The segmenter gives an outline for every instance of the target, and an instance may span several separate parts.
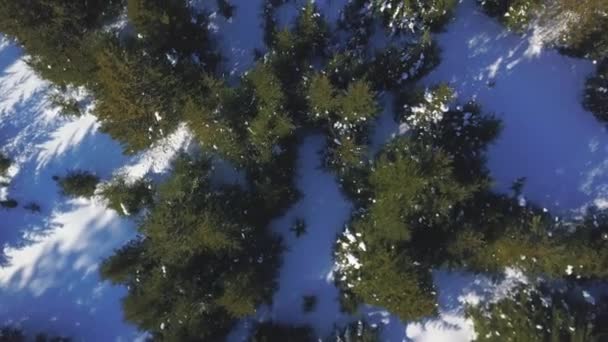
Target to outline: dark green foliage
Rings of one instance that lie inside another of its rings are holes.
[[[605,59],[598,67],[596,74],[588,79],[586,83],[584,101],[583,103],[585,108],[590,111],[601,121],[608,121],[608,59]]]
[[[346,89],[340,90],[332,84],[330,79],[325,74],[315,74],[310,81],[307,91],[307,96],[311,111],[310,115],[312,120],[318,120],[325,119],[335,126],[335,122],[341,122],[347,126],[360,124],[372,119],[378,111],[375,99],[375,95],[366,81],[354,81],[348,84]]]
[[[455,106],[451,103],[453,98],[453,91],[444,84],[423,92],[419,91],[406,93],[397,103],[397,107],[403,107],[406,111],[399,117],[410,125],[410,132],[414,139],[422,143],[440,148],[450,156],[458,180],[468,183],[476,183],[482,186],[490,181],[485,164],[485,153],[490,143],[498,136],[502,127],[500,121],[491,115],[483,114],[479,105],[473,102]]]
[[[456,0],[438,0],[416,1],[390,0],[370,0],[376,14],[382,18],[386,26],[394,30],[406,32],[423,31],[428,29],[439,30],[444,26],[451,16],[454,8],[457,2]]]
[[[599,60],[602,60],[608,56],[608,38],[605,33],[608,28],[608,17],[605,15],[608,5],[605,0],[559,0],[555,10],[543,14],[551,24],[551,19],[565,21],[566,29],[560,35],[555,44],[564,52],[571,55]]]
[[[551,291],[543,288],[537,289],[527,289],[522,287],[511,297],[503,299],[495,303],[491,303],[485,307],[469,308],[467,314],[474,320],[475,330],[478,336],[478,341],[527,341],[550,342],[598,342],[605,341],[608,336],[608,330],[604,321],[608,312],[608,303],[605,299],[595,305],[588,303],[579,290],[563,291]]]
[[[103,263],[101,270],[102,277],[118,284],[128,285],[130,290],[123,303],[126,319],[151,333],[157,338],[167,340],[221,340],[237,320],[254,313],[257,306],[269,300],[275,286],[275,274],[279,263],[280,241],[268,232],[266,227],[271,219],[258,210],[259,205],[254,194],[234,187],[211,188],[209,181],[210,167],[208,162],[181,157],[175,163],[173,175],[159,187],[158,194],[150,213],[139,226],[140,238],[133,241]]]
[[[370,188],[370,203],[366,216],[357,223],[369,227],[363,228],[373,234],[367,237],[373,239],[392,241],[410,241],[413,230],[420,229],[428,229],[434,226],[439,226],[450,217],[454,205],[471,197],[473,192],[478,189],[477,184],[468,185],[460,183],[455,176],[455,171],[449,155],[442,151],[429,149],[407,138],[400,138],[391,143],[379,156],[374,165],[374,170],[369,176],[367,183]]]
[[[248,73],[244,81],[246,90],[251,98],[255,101],[252,107],[256,110],[247,126],[249,134],[248,139],[256,155],[256,160],[263,164],[269,163],[277,152],[277,147],[281,148],[286,138],[291,137],[295,128],[293,122],[286,111],[285,104],[286,99],[281,87],[281,82],[274,74],[272,70],[268,65],[262,64],[258,64],[252,71]]]
[[[57,181],[64,195],[74,197],[93,197],[96,187],[99,182],[99,178],[90,172],[77,170],[79,171],[71,171],[64,177],[60,177]]]
[[[337,258],[343,275],[340,284],[348,299],[384,307],[404,320],[411,320],[435,314],[435,303],[430,272],[425,265],[441,246],[442,239],[426,239],[426,233],[439,237],[454,213],[455,207],[472,196],[479,187],[460,183],[455,177],[453,167],[447,154],[439,150],[430,149],[407,138],[397,138],[378,157],[366,179],[359,179],[356,185],[358,189],[352,194],[359,197],[363,210],[349,225],[357,235],[347,233],[338,243]]]
[[[245,163],[247,156],[244,139],[233,127],[227,117],[230,113],[225,109],[223,102],[213,106],[197,105],[195,101],[188,101],[184,108],[185,118],[189,124],[189,127],[198,139],[202,146],[213,152],[217,153],[225,159],[229,160],[238,165]]]
[[[208,36],[206,19],[204,15],[193,15],[185,1],[129,0],[127,6],[129,18],[136,31],[133,37],[122,35],[120,39],[112,33],[101,29],[104,24],[115,17],[125,4],[122,0],[99,1],[35,0],[23,2],[4,0],[0,2],[0,30],[8,35],[16,37],[32,57],[30,63],[44,77],[55,83],[62,91],[53,96],[52,101],[62,108],[64,114],[77,115],[81,113],[81,104],[64,93],[68,85],[86,86],[98,103],[94,112],[102,124],[102,129],[123,144],[127,153],[134,153],[149,146],[160,138],[172,132],[180,121],[187,99],[204,98],[205,92],[201,83],[202,74],[215,72],[219,61]]]
[[[57,92],[50,95],[50,100],[52,105],[60,108],[62,115],[66,116],[70,116],[77,117],[82,115],[82,110],[81,105],[78,100],[66,96],[65,92]]]
[[[342,184],[360,208],[343,236],[338,242],[336,256],[339,267],[339,284],[343,292],[343,303],[352,311],[362,302],[383,307],[405,320],[415,320],[435,313],[435,299],[430,272],[431,268],[443,265],[450,258],[445,251],[452,243],[452,234],[463,229],[462,210],[489,191],[490,182],[484,162],[485,149],[499,131],[499,124],[493,117],[482,115],[478,107],[472,104],[452,110],[448,107],[453,93],[446,87],[439,87],[425,93],[410,92],[404,117],[411,126],[408,135],[397,137],[382,150],[369,169],[354,174]]]
[[[311,342],[315,341],[313,330],[307,326],[291,326],[273,323],[271,322],[264,322],[266,323],[261,323],[256,326],[251,338],[249,342]]]
[[[509,29],[520,32],[524,31],[527,27],[531,19],[538,14],[538,11],[544,0],[477,0],[489,15],[498,17]]]
[[[602,211],[591,211],[582,222],[575,224],[572,233],[560,226],[547,214],[534,208],[520,207],[514,200],[496,196],[480,198],[481,202],[476,205],[477,211],[470,210],[464,219],[471,221],[456,236],[448,250],[451,255],[448,259],[459,260],[473,270],[484,272],[499,273],[507,266],[516,266],[530,274],[545,275],[556,278],[569,276],[576,279],[606,279],[608,275],[608,215]]]
[[[142,179],[132,183],[127,183],[124,179],[120,178],[111,183],[102,187],[101,195],[107,199],[109,203],[109,207],[121,215],[129,216],[128,215],[136,214],[143,208],[150,206],[153,201],[153,195],[154,191],[150,182]]]
[[[5,176],[9,168],[12,163],[12,160],[0,152],[0,176]]]
[[[526,30],[531,19],[538,18],[540,24],[552,29],[561,30],[556,38],[551,42],[563,52],[570,55],[601,60],[608,56],[608,40],[605,34],[608,24],[608,19],[605,15],[607,3],[603,0],[559,0],[555,1],[537,0],[477,0],[489,15],[498,17],[508,28],[521,32]]]
[[[95,30],[99,29],[106,21],[114,16],[122,6],[122,0],[38,0],[24,1],[2,0],[0,4],[0,31],[17,39],[32,57],[29,62],[43,77],[61,85],[69,84],[82,85],[87,85],[94,81],[96,66],[93,56]]]
[[[113,40],[108,40],[102,52],[97,55],[97,61],[99,65],[97,76],[98,84],[96,93],[97,101],[95,113],[101,121],[103,130],[123,143],[127,153],[133,153],[147,147],[162,136],[170,133],[176,127],[180,117],[183,92],[179,88],[187,85],[180,82],[175,74],[171,73],[166,65],[158,64],[138,51],[120,46],[118,42]]]
[[[327,43],[328,37],[328,28],[326,23],[312,1],[308,2],[303,8],[298,18],[297,19],[294,31],[296,39],[295,46],[295,52],[298,59],[301,56],[313,56],[322,52]]]
[[[207,20],[203,14],[194,15],[184,0],[127,0],[128,16],[139,36],[138,42],[143,44],[146,49],[151,49],[150,54],[166,60],[166,54],[173,55],[173,58],[177,59],[176,63],[181,63],[184,58],[188,64],[192,55],[196,56],[207,71],[214,71],[219,57],[212,52],[211,43],[207,29]]]
[[[337,261],[341,266],[340,273],[344,276],[338,283],[342,290],[342,299],[348,311],[354,311],[356,307],[355,303],[364,303],[384,308],[404,321],[418,319],[425,316],[430,316],[436,313],[434,289],[430,272],[415,265],[413,260],[400,248],[394,250],[380,244],[366,243],[368,252],[363,251],[356,245],[342,248],[338,250]],[[358,262],[353,262],[351,256],[358,252]],[[343,238],[339,244],[349,243]]]
[[[431,40],[430,36],[427,32],[418,43],[414,43],[407,45],[403,48],[390,47],[376,54],[375,58],[371,63],[370,69],[368,73],[376,89],[397,90],[404,84],[409,83],[414,83],[427,74],[440,63],[440,53],[439,48],[435,42]]]
[[[368,136],[368,130],[378,112],[375,95],[368,82],[356,80],[348,83],[345,89],[341,89],[332,83],[330,76],[320,73],[312,75],[306,87],[309,120],[323,125],[325,130],[329,133],[330,143],[328,151],[329,162],[334,168],[344,170],[361,166],[366,150],[365,144]]]

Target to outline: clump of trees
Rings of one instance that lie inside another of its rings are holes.
[[[354,311],[361,302],[385,308],[407,321],[436,314],[436,296],[430,270],[444,266],[495,274],[512,265],[529,273],[577,281],[603,279],[608,275],[607,214],[595,210],[569,230],[537,207],[519,204],[516,195],[495,195],[485,163],[485,150],[501,130],[500,122],[473,103],[455,105],[454,92],[446,85],[417,90],[415,83],[439,63],[439,50],[429,34],[445,25],[456,2],[452,0],[422,1],[372,0],[365,11],[366,1],[351,1],[340,26],[352,38],[345,47],[333,45],[329,28],[312,1],[306,4],[292,27],[278,30],[271,16],[282,0],[269,0],[264,10],[268,51],[233,85],[221,79],[221,62],[207,28],[205,13],[194,14],[185,1],[133,0],[93,1],[33,0],[23,4],[0,0],[0,30],[14,37],[30,52],[32,67],[63,89],[83,85],[95,100],[95,111],[104,131],[120,141],[127,153],[138,153],[185,123],[208,154],[223,158],[246,172],[247,184],[243,188],[210,183],[211,166],[207,158],[179,156],[171,176],[156,189],[145,178],[132,183],[120,178],[99,187],[109,206],[123,216],[145,210],[138,227],[139,235],[102,264],[101,277],[129,289],[123,303],[126,319],[162,340],[222,340],[238,320],[253,314],[260,304],[268,303],[274,291],[282,244],[268,229],[269,222],[291,205],[298,195],[294,185],[295,152],[300,135],[311,128],[327,134],[326,160],[357,208],[336,245],[337,280],[345,309]],[[376,97],[385,90],[397,93],[395,117],[407,128],[371,160],[367,149],[369,133],[381,109]],[[540,2],[529,0],[501,1],[487,0],[482,6],[514,28],[523,27]],[[375,15],[396,32],[413,33],[410,42],[368,54],[365,47]],[[309,327],[291,327],[266,322],[255,327],[253,341],[309,341],[317,338]],[[65,195],[89,197],[95,193],[99,178],[81,170],[57,179]],[[327,340],[378,341],[378,331],[360,322],[335,331]],[[589,80],[586,106],[602,115],[606,84],[603,63],[598,78]],[[573,35],[561,45],[593,55],[603,53],[602,46]],[[103,29],[125,6],[133,33]],[[488,309],[513,312],[536,306],[537,299],[518,298],[525,306],[500,303]],[[481,331],[501,331],[500,321],[479,322]],[[217,0],[226,18],[234,10],[228,1]],[[303,298],[304,310],[315,310],[314,296]],[[294,234],[304,234],[305,224],[297,221]],[[563,0],[571,12],[586,10]],[[521,336],[537,333],[522,325]],[[9,163],[0,155],[0,174]],[[559,320],[559,334],[565,336],[564,320]],[[78,103],[64,103],[63,107],[78,108]],[[564,317],[562,305],[555,310]]]
[[[395,31],[408,31],[412,32],[428,30],[439,30],[448,21],[457,2],[453,0],[410,1],[390,0],[371,0],[371,9],[380,16],[387,27]]]
[[[65,177],[54,177],[64,195],[74,197],[83,197],[88,198],[94,195],[97,185],[99,182],[99,177],[90,172],[81,170],[69,171]]]
[[[128,182],[123,178],[118,178],[108,184],[104,184],[101,188],[101,194],[108,202],[108,207],[114,210],[121,215],[126,216],[136,214],[142,209],[150,206],[153,202],[153,197],[154,191],[152,183],[150,181],[143,179],[138,180],[134,182]]]
[[[79,0],[75,1],[67,0],[36,0],[24,2],[20,1],[2,0],[0,4],[0,31],[9,36],[16,38],[20,44],[24,47],[30,56],[29,64],[43,77],[59,85],[73,84],[78,86],[83,85],[93,85],[95,78],[96,67],[94,53],[97,32],[122,9],[124,4],[122,0],[99,0],[87,1]]]
[[[538,13],[542,8],[543,0],[478,0],[478,1],[487,14],[497,17],[505,26],[514,31],[518,32],[522,32],[527,29],[530,22]]]
[[[149,214],[143,220],[138,229],[140,236],[119,250],[102,264],[101,271],[102,277],[114,283],[128,286],[129,292],[123,303],[125,316],[127,320],[152,333],[155,337],[171,340],[216,340],[227,334],[238,319],[254,313],[258,305],[268,301],[275,287],[275,277],[282,248],[280,240],[266,228],[271,218],[259,209],[256,194],[236,187],[213,188],[210,183],[210,163],[206,160],[198,160],[183,156],[176,160],[172,176],[160,186]]]
[[[335,168],[345,168],[358,167],[363,161],[366,149],[365,145],[368,135],[368,129],[379,111],[376,102],[375,95],[368,82],[359,80],[349,82],[345,89],[341,89],[334,85],[327,74],[313,74],[307,86],[307,96],[310,120],[323,125],[328,133],[328,139],[331,143],[329,150],[329,161]]]
[[[597,300],[585,291],[576,288],[553,290],[546,286],[528,288],[520,286],[513,295],[480,307],[468,308],[467,314],[474,322],[478,340],[483,341],[603,341],[608,335],[608,331],[604,323],[608,317],[608,303],[605,298]]]
[[[500,122],[490,115],[483,114],[480,107],[474,103],[453,106],[451,89],[443,85],[423,91],[405,91],[398,100],[401,119],[409,125],[409,131],[386,145],[372,163],[343,181],[344,188],[358,206],[347,228],[336,244],[337,283],[342,291],[342,301],[346,310],[355,311],[361,302],[383,307],[405,320],[413,320],[436,314],[436,301],[430,271],[439,267],[453,267],[491,274],[499,274],[507,267],[516,267],[531,275],[566,279],[576,282],[607,279],[608,236],[605,211],[590,209],[583,221],[565,224],[534,205],[520,203],[517,198],[523,184],[514,184],[514,196],[494,194],[491,190],[491,179],[485,165],[485,152],[500,130]]]

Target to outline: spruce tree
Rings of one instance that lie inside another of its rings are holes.
[[[479,341],[524,341],[555,342],[559,341],[582,342],[588,342],[603,341],[608,335],[608,331],[603,323],[608,313],[608,304],[604,298],[599,302],[589,303],[589,294],[579,289],[563,290],[552,290],[542,286],[538,288],[525,288],[520,286],[513,295],[481,307],[467,309],[467,315],[473,319]]]
[[[36,0],[24,1],[2,0],[0,4],[0,31],[16,39],[26,50],[31,57],[29,63],[42,77],[60,85],[72,84],[77,85],[91,85],[95,79],[94,75],[97,68],[94,56],[96,31],[115,16],[124,4],[121,0]]]
[[[142,209],[152,204],[153,200],[153,188],[151,182],[143,179],[128,183],[124,178],[118,178],[110,183],[102,186],[101,195],[106,198],[109,207],[121,215],[126,216],[136,214]]]
[[[275,287],[275,277],[281,249],[280,241],[267,230],[270,217],[260,215],[255,195],[236,187],[213,188],[210,183],[210,164],[204,160],[194,160],[184,156],[176,161],[172,176],[160,186],[151,211],[138,228],[140,236],[119,250],[102,264],[101,276],[115,283],[128,286],[129,292],[123,302],[126,319],[141,328],[151,332],[155,338],[166,340],[221,340],[239,319],[254,313],[258,305],[268,301]]]
[[[57,177],[57,181],[64,195],[75,197],[91,197],[94,195],[99,179],[96,175],[87,171],[78,170],[74,171],[70,171],[65,177]]]
[[[99,68],[96,75],[98,82],[95,93],[97,102],[95,113],[101,122],[103,130],[114,138],[122,142],[126,153],[135,153],[149,146],[158,139],[171,133],[178,123],[181,115],[181,97],[183,93],[179,91],[185,86],[177,76],[169,71],[166,65],[155,61],[130,46],[122,46],[117,40],[109,39],[104,45],[103,49],[96,57]]]

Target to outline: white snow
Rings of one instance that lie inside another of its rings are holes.
[[[586,77],[594,71],[595,66],[589,61],[566,57],[553,50],[541,49],[532,54],[529,50],[534,42],[529,36],[523,37],[507,32],[496,20],[483,15],[473,0],[463,0],[456,12],[455,19],[447,28],[446,32],[437,36],[443,52],[441,64],[423,82],[428,85],[446,81],[456,89],[460,100],[475,99],[486,112],[493,113],[503,120],[504,130],[489,152],[489,165],[498,190],[508,192],[513,181],[520,177],[526,177],[525,198],[554,211],[568,212],[608,197],[608,135],[603,125],[596,121],[592,114],[585,111],[581,104],[583,88]],[[491,88],[488,84],[491,80],[495,83]]]
[[[162,175],[178,150],[191,148],[192,136],[184,125],[147,151],[128,158],[122,155],[120,146],[98,130],[100,126],[90,114],[73,119],[61,118],[45,96],[49,86],[30,71],[17,48],[5,40],[0,40],[0,136],[3,150],[16,160],[11,170],[11,186],[0,195],[15,197],[22,205],[34,200],[42,206],[41,214],[30,213],[21,208],[0,212],[0,240],[11,264],[0,268],[0,321],[20,324],[38,331],[65,334],[89,341],[135,340],[140,337],[135,328],[122,321],[120,301],[126,290],[100,282],[97,272],[98,262],[134,236],[133,222],[105,208],[101,200],[68,199],[61,196],[51,176],[76,168],[91,170],[106,180],[117,173],[133,180],[149,175]],[[446,80],[455,88],[461,101],[473,97],[486,111],[496,113],[504,122],[504,132],[489,153],[489,165],[499,190],[507,191],[514,180],[526,176],[525,199],[565,213],[592,203],[608,203],[608,136],[606,131],[580,104],[585,79],[595,68],[593,63],[565,57],[540,45],[539,30],[523,38],[507,32],[494,20],[480,13],[473,0],[463,0],[456,13],[456,18],[438,38],[443,51],[443,63],[423,81],[427,87]],[[351,206],[341,193],[333,176],[320,169],[318,150],[323,147],[323,137],[312,136],[305,139],[299,151],[297,185],[304,195],[297,204],[272,225],[284,238],[289,248],[284,257],[273,306],[260,308],[255,320],[274,319],[281,322],[312,324],[321,335],[350,318],[339,311],[338,292],[333,283],[333,250],[335,239],[350,216]],[[438,292],[440,317],[413,322],[402,322],[381,308],[363,307],[362,311],[370,322],[384,325],[384,341],[471,341],[476,337],[471,322],[463,317],[463,307],[507,297],[518,284],[527,284],[528,280],[518,269],[506,269],[504,280],[496,281],[475,274],[435,270],[434,279]],[[253,49],[264,50],[260,0],[234,0],[235,16],[227,21],[213,8],[215,1],[193,0],[194,5],[204,2],[212,11],[211,24],[223,53],[228,59],[228,70],[235,78],[253,64]],[[382,142],[397,134],[405,134],[410,126],[393,120],[392,95],[386,93],[382,99],[387,105],[372,134],[371,156],[378,151]],[[318,0],[317,4],[333,26],[346,0]],[[282,26],[293,17],[299,2],[290,2],[280,8],[277,16]],[[315,312],[304,314],[301,309],[303,295],[316,295],[318,301]],[[289,229],[296,218],[304,218],[308,232],[298,239]],[[566,274],[573,274],[574,266],[564,265]],[[356,245],[358,252],[367,252],[362,242]],[[247,330],[252,322],[244,321],[240,328]],[[588,293],[584,298],[590,301],[595,298]]]
[[[320,335],[325,335],[330,332],[334,324],[344,316],[340,311],[338,301],[338,291],[333,282],[333,251],[335,238],[350,215],[351,205],[341,193],[333,175],[321,169],[321,157],[319,153],[324,146],[324,139],[320,136],[310,136],[304,140],[299,151],[297,179],[297,186],[303,197],[286,215],[273,223],[273,227],[284,237],[289,250],[285,253],[279,279],[279,288],[274,298],[270,316],[280,322],[311,323]],[[302,311],[302,298],[305,294],[317,296],[317,305],[315,311],[307,314]],[[290,229],[299,216],[305,220],[307,227],[307,232],[298,239]]]
[[[86,114],[77,118],[63,118],[48,100],[49,86],[32,72],[24,61],[20,49],[3,39],[0,42],[0,134],[3,151],[15,161],[11,169],[11,185],[2,192],[20,202],[20,208],[0,211],[0,239],[2,251],[9,263],[0,269],[0,322],[20,325],[27,331],[67,335],[86,341],[141,340],[144,336],[124,321],[119,298],[125,295],[126,290],[100,281],[97,272],[99,262],[134,236],[133,222],[119,217],[114,211],[108,210],[99,198],[86,199],[71,199],[61,196],[53,175],[62,175],[70,169],[82,169],[92,171],[106,180],[123,165],[129,165],[125,172],[153,173],[161,169],[144,165],[146,153],[130,159],[123,156],[119,144],[98,131],[99,125],[93,116]],[[32,213],[21,207],[33,201],[41,207],[41,213]],[[157,151],[154,158],[168,159]]]
[[[435,318],[429,318],[414,322],[404,322],[382,309],[371,307],[365,307],[361,310],[370,323],[381,325],[383,330],[382,340],[394,342],[408,340],[418,342],[467,342],[472,341],[477,337],[471,320],[464,317],[464,311],[465,305],[477,305],[482,302],[495,302],[511,295],[518,285],[528,283],[528,279],[518,269],[506,268],[501,280],[493,280],[488,277],[465,272],[460,272],[440,270],[433,272],[434,281],[438,289],[439,316]]]
[[[264,1],[260,0],[231,0],[230,2],[235,8],[232,18],[228,20],[221,15],[218,10],[216,1],[194,0],[190,1],[194,7],[211,11],[209,28],[214,34],[223,57],[227,59],[226,63],[228,72],[230,76],[238,77],[252,66],[254,61],[254,50],[266,51],[263,39],[263,17],[262,12]]]

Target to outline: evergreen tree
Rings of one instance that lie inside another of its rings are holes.
[[[516,290],[514,295],[483,307],[475,308],[469,308],[467,314],[474,320],[475,328],[479,341],[520,341],[559,342],[565,341],[574,342],[590,342],[603,341],[608,335],[608,331],[603,323],[608,313],[608,305],[605,299],[595,305],[589,303],[580,290],[576,291],[572,290],[563,292],[541,288],[526,289],[522,287]]]
[[[397,31],[411,31],[409,32],[423,31],[427,29],[440,30],[450,17],[456,4],[456,0],[439,0],[417,1],[387,0],[371,0],[371,4],[373,9],[383,20],[386,26]]]
[[[479,107],[473,104],[450,109],[452,93],[448,87],[441,86],[426,92],[410,92],[406,100],[404,117],[411,126],[407,136],[397,137],[384,148],[366,171],[357,173],[347,182],[343,184],[358,206],[357,212],[343,236],[337,243],[336,258],[338,266],[338,282],[343,292],[344,304],[353,310],[362,302],[383,307],[405,320],[417,319],[435,314],[435,302],[430,269],[443,265],[450,257],[446,251],[452,244],[454,234],[467,227],[462,210],[475,210],[489,189],[490,180],[485,167],[484,152],[499,130],[500,124],[491,116],[482,115]]]
[[[419,42],[407,44],[403,47],[389,47],[377,53],[368,70],[369,77],[376,89],[399,90],[403,85],[416,82],[427,74],[439,64],[440,60],[440,53],[439,48],[435,42],[431,40],[429,32],[425,32],[422,36]]]
[[[248,139],[257,156],[257,162],[264,164],[270,162],[275,154],[280,154],[282,147],[286,139],[292,136],[295,128],[294,124],[286,111],[285,105],[286,97],[282,90],[280,81],[269,66],[265,64],[258,63],[254,69],[248,73],[244,80],[245,84],[245,90],[249,95],[253,102],[253,107],[255,111],[252,115],[251,119],[246,123],[249,134]]]
[[[337,91],[331,82],[331,81],[327,75],[320,73],[313,75],[310,81],[307,94],[307,98],[310,104],[312,120],[330,120],[330,115],[334,114],[337,109],[338,104],[337,97]]]
[[[357,80],[350,82],[344,90],[339,89],[326,74],[313,74],[307,85],[306,96],[308,103],[308,114],[311,121],[323,124],[325,129],[329,134],[330,145],[328,149],[329,163],[338,169],[346,170],[355,167],[361,167],[366,149],[365,145],[368,134],[368,130],[378,112],[375,96],[368,82]]]
[[[184,0],[128,0],[127,6],[129,19],[134,26],[138,36],[138,41],[143,41],[145,47],[151,55],[164,59],[166,55],[175,59],[175,63],[190,63],[191,57],[195,55],[207,71],[214,71],[218,62],[218,56],[214,53],[207,28],[207,20],[204,14],[194,15]]]
[[[552,18],[561,24],[566,25],[566,29],[561,32],[555,43],[564,52],[570,55],[598,60],[600,61],[608,57],[608,37],[604,34],[608,28],[608,19],[605,14],[608,6],[605,0],[587,0],[583,1],[573,0],[561,0],[556,3],[558,4],[548,8],[553,9],[542,14],[549,19],[546,20],[550,23]]]
[[[258,305],[269,300],[275,286],[275,277],[281,245],[279,240],[266,230],[270,218],[259,214],[255,195],[238,188],[224,187],[212,189],[209,182],[210,170],[209,163],[203,160],[193,160],[183,156],[176,161],[172,176],[159,187],[158,194],[150,213],[139,226],[140,237],[118,250],[115,255],[105,261],[101,268],[102,277],[115,283],[128,286],[129,292],[123,303],[125,315],[127,320],[152,333],[155,338],[167,340],[219,340],[228,333],[237,320],[253,313]]]
[[[418,319],[425,316],[430,316],[436,314],[435,298],[431,275],[428,270],[420,269],[401,247],[392,248],[386,244],[371,242],[364,235],[358,239],[349,239],[348,232],[339,240],[336,255],[336,262],[338,266],[338,284],[342,291],[341,299],[345,309],[352,312],[356,312],[358,304],[363,303],[384,308],[404,321]]]
[[[64,177],[55,177],[64,195],[75,197],[91,197],[95,194],[96,187],[99,182],[99,178],[95,175],[86,171],[76,170],[78,171],[71,171]]]
[[[539,208],[519,204],[517,198],[512,198],[483,191],[473,200],[460,207],[458,216],[450,223],[454,226],[448,229],[451,237],[447,239],[445,260],[447,264],[466,267],[472,271],[499,274],[507,267],[516,267],[531,275],[541,275],[557,278],[568,278],[577,280],[594,279],[606,279],[608,274],[605,270],[608,263],[608,233],[606,233],[606,212],[590,210],[584,221],[564,224]]]
[[[544,0],[477,0],[489,15],[498,17],[508,28],[518,32],[522,32],[529,27],[527,27],[530,22],[538,12]]]
[[[170,133],[176,127],[181,115],[181,98],[184,94],[180,90],[186,87],[166,66],[159,64],[132,48],[122,46],[116,41],[108,39],[104,49],[96,56],[99,67],[97,74],[98,85],[95,92],[97,103],[95,112],[102,124],[102,129],[116,139],[123,143],[126,153],[134,153],[141,150],[160,138]]]
[[[97,68],[93,57],[94,51],[95,31],[100,29],[102,25],[115,16],[122,6],[122,0],[32,0],[24,1],[2,0],[0,4],[0,31],[10,36],[15,37],[31,56],[29,63],[33,68],[45,78],[60,85],[72,84],[77,85],[88,85],[95,80],[94,74]]]
[[[107,199],[109,208],[114,210],[121,215],[125,215],[126,216],[139,213],[138,212],[143,208],[152,204],[153,200],[153,191],[152,184],[148,181],[141,179],[131,183],[128,183],[124,178],[118,178],[109,184],[102,186],[101,195]]]

